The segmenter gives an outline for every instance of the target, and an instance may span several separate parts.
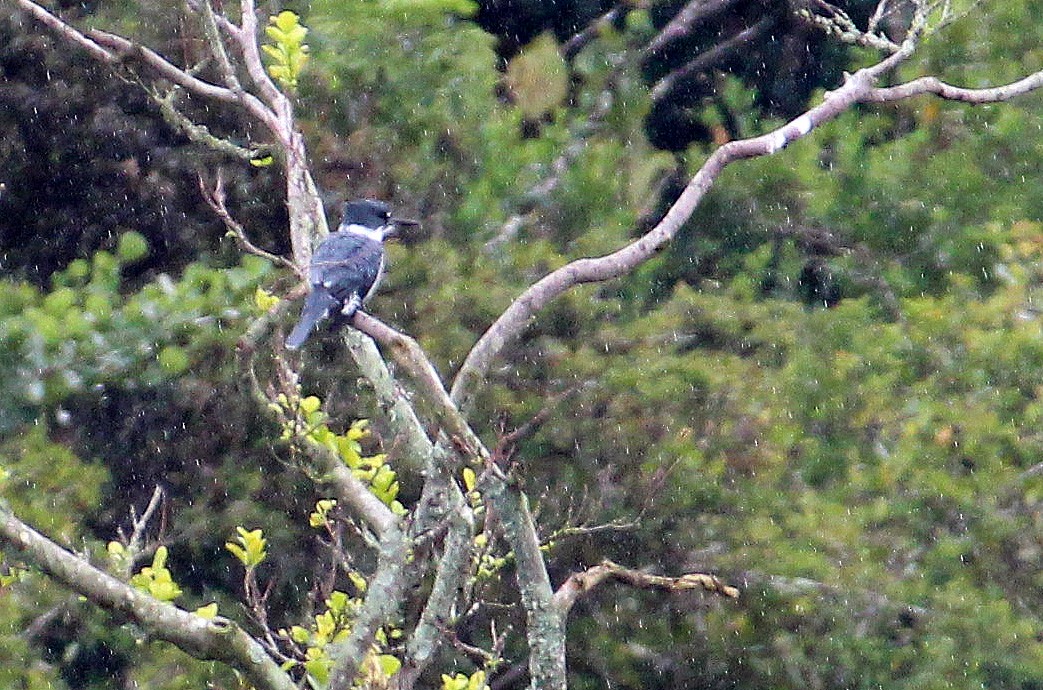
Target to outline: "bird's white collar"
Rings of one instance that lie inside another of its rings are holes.
[[[375,228],[370,228],[360,224],[347,224],[339,226],[338,231],[344,231],[363,236],[374,241],[383,242],[390,226],[386,225]]]

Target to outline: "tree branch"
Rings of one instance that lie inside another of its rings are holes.
[[[894,68],[911,55],[922,32],[922,18],[914,18],[914,25],[899,49],[873,66],[865,68],[848,77],[841,87],[825,96],[823,102],[776,130],[754,138],[729,142],[713,152],[690,181],[684,191],[657,225],[641,237],[615,252],[595,258],[580,258],[552,272],[526,289],[494,322],[478,340],[465,359],[453,382],[450,397],[464,413],[470,408],[477,387],[483,380],[495,357],[526,328],[540,310],[562,293],[580,284],[605,281],[625,275],[653,256],[673,239],[726,166],[738,160],[773,154],[807,135],[821,124],[832,120],[858,102],[884,102],[921,93],[933,93],[970,102],[992,102],[1038,89],[1043,83],[1043,73],[1038,73],[1005,87],[981,90],[957,89],[929,77],[897,87],[878,89],[872,85],[880,76]]]
[[[398,690],[410,690],[415,684],[423,670],[429,665],[437,650],[444,630],[449,626],[451,612],[472,568],[470,555],[474,529],[474,514],[461,495],[457,492],[458,504],[449,515],[449,529],[433,585],[420,619],[407,644],[405,658],[398,676]]]
[[[16,0],[19,7],[53,31],[59,34],[71,43],[78,45],[89,53],[94,59],[110,64],[117,62],[119,57],[36,3],[29,0]]]
[[[613,25],[631,9],[632,0],[622,0],[605,13],[591,21],[586,27],[569,38],[561,47],[560,52],[564,60],[571,63],[583,49],[587,45]]]
[[[731,8],[739,0],[690,0],[687,4],[671,19],[645,49],[646,55],[651,55],[662,51],[680,39],[689,35],[702,23]]]
[[[985,104],[1001,102],[1029,93],[1043,87],[1043,69],[1010,84],[989,88],[973,89],[954,86],[933,77],[922,77],[896,86],[876,88],[869,91],[861,100],[865,102],[880,103],[896,101],[920,95],[931,94],[945,99],[974,104]]]
[[[292,131],[292,107],[288,98],[276,87],[265,70],[258,46],[258,35],[256,11],[253,0],[241,0],[241,26],[238,30],[237,42],[248,73],[267,103],[275,112],[286,127],[281,138],[287,142]]]
[[[651,98],[653,102],[661,101],[668,96],[687,79],[704,71],[717,64],[727,56],[745,48],[775,24],[775,18],[771,15],[767,15],[754,24],[698,55],[681,67],[672,71],[657,82],[651,90]]]
[[[254,686],[268,690],[295,690],[296,686],[291,679],[254,639],[248,635],[234,622],[224,618],[206,619],[156,599],[120,581],[63,548],[22,522],[7,508],[0,504],[0,539],[18,550],[24,558],[63,584],[102,607],[132,620],[156,638],[170,642],[198,659],[220,661],[242,673]]]
[[[579,598],[589,593],[600,584],[610,579],[616,580],[640,589],[656,589],[671,592],[700,589],[729,598],[737,598],[740,592],[738,588],[723,583],[716,576],[700,573],[692,573],[677,577],[658,576],[627,568],[606,559],[600,564],[579,573],[572,573],[554,594],[553,603],[558,614],[565,617]]]
[[[554,606],[554,595],[527,498],[519,487],[508,481],[508,477],[496,466],[490,464],[480,487],[485,500],[496,509],[507,542],[515,556],[516,581],[526,615],[526,630],[529,647],[529,664],[532,690],[566,690],[565,645],[565,619]]]
[[[403,443],[403,455],[408,467],[417,472],[430,472],[435,463],[436,449],[416,414],[414,407],[405,396],[377,348],[372,338],[357,330],[349,328],[343,330],[343,339],[359,370],[372,387],[378,402],[395,435],[396,443]]]
[[[283,257],[266,251],[253,244],[246,235],[244,228],[233,218],[226,205],[226,196],[222,171],[220,167],[216,173],[213,189],[208,188],[201,175],[198,179],[200,191],[207,204],[222,221],[244,251],[262,257],[275,264],[289,269],[297,274],[302,280],[306,278],[306,274],[294,263]]]
[[[361,665],[372,646],[378,629],[398,612],[410,580],[405,574],[411,541],[396,527],[383,534],[376,572],[369,582],[365,599],[361,609],[352,623],[351,632],[345,641],[329,645],[329,654],[334,663],[328,684],[328,690],[347,690],[351,688]]]
[[[219,31],[215,14],[210,0],[203,0],[201,4],[202,16],[202,24],[207,41],[221,71],[222,76],[227,87],[240,94],[245,93],[236,74],[235,69],[226,51],[223,40]]]
[[[467,454],[476,459],[488,456],[484,446],[446,390],[438,374],[422,349],[413,338],[394,329],[368,313],[357,311],[351,325],[377,341],[406,372],[417,387],[422,407],[428,414],[458,445],[462,444]]]

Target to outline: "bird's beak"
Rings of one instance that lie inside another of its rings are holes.
[[[419,221],[411,219],[406,219],[393,217],[389,219],[385,233],[385,238],[398,238],[401,228],[406,227],[416,227],[420,225]]]

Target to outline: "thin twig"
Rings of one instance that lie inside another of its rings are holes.
[[[294,263],[286,258],[266,251],[253,244],[246,235],[244,228],[233,218],[226,206],[226,195],[224,183],[223,171],[218,168],[212,189],[207,186],[201,174],[198,178],[199,187],[206,203],[223,222],[229,231],[245,251],[264,258],[276,264],[294,271],[303,281],[306,277],[304,271]]]
[[[128,569],[132,568],[134,560],[141,550],[147,526],[155,512],[159,507],[164,496],[161,486],[157,485],[145,509],[139,517],[134,515],[135,511],[132,507],[132,531],[126,545],[128,555],[127,564]]]

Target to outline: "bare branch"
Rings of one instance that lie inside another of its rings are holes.
[[[608,29],[632,8],[632,0],[622,0],[605,13],[592,21],[582,30],[575,34],[562,45],[560,51],[563,58],[569,62],[573,61],[583,48]]]
[[[189,91],[204,97],[223,102],[236,102],[238,99],[236,93],[230,89],[208,82],[193,75],[186,69],[176,66],[161,55],[148,47],[142,46],[120,36],[96,29],[92,29],[86,34],[97,43],[107,47],[121,56],[136,57],[152,68],[159,74]]]
[[[683,66],[671,72],[658,81],[651,90],[651,101],[659,101],[665,98],[687,79],[702,72],[717,64],[727,56],[745,48],[769,29],[774,24],[775,20],[771,15],[767,15],[751,26],[698,55]]]
[[[36,3],[29,0],[16,0],[19,6],[50,29],[59,34],[71,43],[78,45],[89,53],[97,60],[110,64],[119,61],[119,56],[99,44]]]
[[[888,8],[889,0],[880,0],[868,22],[867,27],[867,32],[872,33],[876,33],[880,23],[890,11]]]
[[[579,597],[589,593],[600,584],[610,579],[616,580],[641,589],[656,589],[671,592],[699,589],[729,598],[737,598],[740,592],[738,588],[723,583],[716,576],[699,573],[686,574],[679,577],[670,577],[658,576],[627,568],[606,559],[600,564],[584,571],[570,575],[554,594],[554,605],[561,616],[566,616]]]
[[[991,88],[973,89],[954,86],[933,77],[922,77],[906,83],[890,87],[875,88],[869,91],[861,100],[865,102],[890,102],[930,93],[945,99],[974,104],[985,104],[1001,102],[1029,93],[1043,87],[1043,69],[1015,82],[1005,85]]]
[[[492,453],[492,461],[506,470],[504,466],[511,457],[519,443],[533,436],[549,418],[558,405],[581,390],[584,386],[579,385],[568,388],[551,396],[545,405],[531,418],[523,424],[512,431],[502,435]]]
[[[739,0],[690,0],[687,4],[671,19],[645,49],[646,54],[652,54],[660,52],[678,40],[691,34],[700,24],[729,9]]]
[[[126,562],[127,571],[125,575],[129,578],[136,558],[141,551],[143,546],[145,530],[153,515],[160,505],[164,496],[162,488],[157,485],[145,509],[140,516],[136,516],[132,507],[133,524],[131,534],[127,541],[126,546],[127,555]]]
[[[215,14],[210,0],[203,0],[201,4],[202,12],[202,24],[207,41],[220,69],[226,85],[237,93],[243,93],[243,89],[236,75],[234,66],[229,58],[219,31]]]
[[[793,142],[806,136],[818,126],[837,117],[856,103],[868,100],[888,100],[892,92],[886,89],[873,90],[873,82],[912,55],[923,24],[914,19],[914,26],[898,51],[874,65],[850,75],[844,85],[827,95],[821,103],[790,122],[767,134],[750,139],[733,141],[723,145],[711,154],[661,221],[646,234],[617,251],[595,258],[580,258],[552,272],[526,289],[497,319],[480,338],[468,354],[453,383],[451,397],[461,411],[469,410],[475,392],[495,357],[526,328],[540,310],[560,294],[580,284],[605,281],[625,275],[653,256],[672,240],[726,166],[741,159],[774,154]],[[1019,83],[1018,92],[1037,88],[1042,77],[1034,76]]]
[[[258,45],[258,32],[256,12],[253,0],[241,0],[241,27],[238,32],[237,42],[247,70],[252,80],[259,90],[266,103],[276,112],[286,128],[283,132],[283,140],[288,142],[292,128],[292,107],[290,101],[274,84],[265,70]]]
[[[220,661],[239,671],[255,686],[267,690],[295,690],[296,686],[291,679],[254,639],[249,636],[234,622],[224,618],[206,619],[156,599],[120,581],[63,548],[22,522],[4,506],[0,505],[0,539],[19,551],[23,557],[60,582],[103,608],[131,619],[155,637],[170,642],[196,658]]]
[[[19,6],[48,27],[69,41],[87,50],[94,58],[111,65],[115,64],[129,56],[138,58],[153,69],[161,76],[197,95],[226,103],[240,102],[275,135],[282,141],[288,140],[276,114],[252,94],[216,85],[194,76],[187,70],[175,65],[156,52],[122,37],[96,29],[84,34],[31,0],[17,0]]]

